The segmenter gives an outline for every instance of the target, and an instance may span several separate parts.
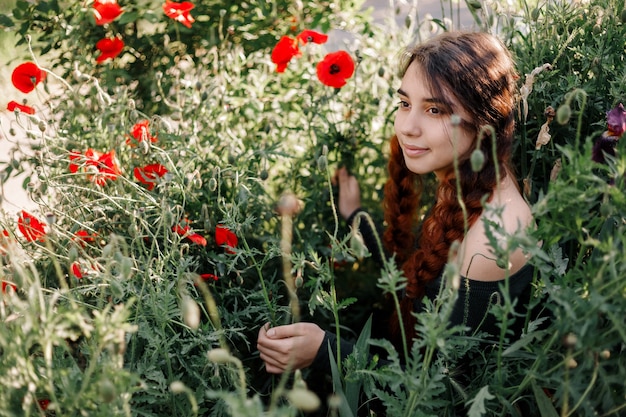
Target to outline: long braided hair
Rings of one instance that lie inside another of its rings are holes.
[[[490,197],[497,184],[496,163],[502,180],[503,175],[513,175],[510,159],[514,130],[514,95],[517,76],[510,53],[496,37],[482,32],[446,32],[406,51],[400,64],[400,75],[404,76],[410,64],[416,62],[428,83],[429,89],[435,98],[453,94],[470,117],[469,122],[460,125],[476,137],[473,145],[466,154],[459,156],[458,167],[461,191],[467,214],[467,225],[471,226],[482,213],[481,201],[486,194]],[[463,212],[458,201],[456,176],[453,169],[439,181],[434,204],[420,226],[419,237],[415,233],[423,186],[422,177],[408,170],[396,135],[390,142],[389,176],[384,189],[384,211],[387,227],[383,236],[383,242],[388,253],[394,254],[407,279],[405,294],[401,301],[401,316],[409,345],[415,337],[415,318],[412,313],[414,302],[424,295],[425,285],[443,272],[452,242],[463,240],[466,225]],[[479,145],[485,157],[484,168],[477,173],[472,170],[469,156],[479,143],[478,134],[484,136]],[[398,341],[400,317],[394,316],[391,323],[392,336]],[[496,131],[496,160],[494,161],[491,134],[484,126],[490,126]]]

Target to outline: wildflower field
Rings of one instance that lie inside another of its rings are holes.
[[[34,207],[0,217],[0,416],[386,416],[626,416],[626,160],[623,135],[626,128],[626,8],[624,0],[468,0],[462,5],[472,13],[472,29],[497,33],[511,50],[520,76],[514,157],[521,186],[538,224],[529,236],[492,237],[493,256],[506,266],[508,253],[522,246],[536,269],[530,311],[521,340],[509,341],[506,330],[514,307],[510,299],[493,308],[502,325],[502,342],[486,350],[478,339],[454,333],[443,324],[456,293],[450,284],[419,318],[417,341],[404,362],[389,342],[378,337],[389,312],[388,298],[403,287],[403,278],[393,260],[378,268],[356,234],[337,214],[334,169],[346,165],[359,179],[369,222],[382,223],[381,192],[386,176],[387,141],[393,133],[398,57],[402,48],[445,30],[461,28],[459,3],[443,0],[438,17],[420,12],[419,0],[389,0],[388,19],[376,22],[361,0],[193,1],[147,0],[15,1],[0,14],[0,28],[15,35],[21,56],[9,62],[11,101],[1,102],[9,123],[0,124],[0,140],[16,144],[1,167],[3,184],[19,175]],[[311,320],[357,344],[354,353],[325,376],[304,370],[273,377],[266,373],[255,346],[258,329],[265,323],[281,324]],[[379,351],[389,354],[390,364],[376,367]]]

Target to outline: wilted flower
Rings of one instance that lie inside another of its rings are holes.
[[[317,75],[319,80],[325,85],[336,88],[341,88],[346,84],[346,80],[353,75],[355,68],[355,64],[351,56],[345,51],[342,50],[327,54],[323,60],[317,64]]]
[[[27,114],[35,115],[35,109],[29,106],[20,104],[15,101],[11,100],[7,105],[7,110],[12,112],[16,110],[16,109]]]
[[[537,67],[529,74],[527,74],[525,82],[523,86],[521,87],[520,92],[521,97],[523,106],[524,119],[527,119],[528,109],[527,99],[531,92],[532,92],[535,78],[538,74],[545,70],[552,70],[552,65],[546,63],[541,66]]]
[[[124,44],[123,40],[117,37],[112,38],[104,38],[100,40],[96,43],[96,47],[101,53],[96,59],[96,63],[101,63],[109,59],[112,59],[118,56],[124,48]]]
[[[112,22],[123,13],[123,9],[118,5],[117,0],[95,0],[93,5],[94,13],[96,21],[96,25],[104,25]]]
[[[238,239],[236,235],[226,227],[222,225],[217,225],[215,229],[215,241],[218,246],[226,246],[225,250],[228,253],[232,254],[236,253],[231,249],[236,247],[238,243]]]
[[[301,52],[298,47],[298,40],[287,36],[282,36],[281,38],[272,51],[271,56],[272,62],[277,65],[276,72],[280,73],[284,72],[288,64],[292,58],[301,56]]]
[[[545,123],[541,126],[540,131],[537,138],[536,145],[536,149],[540,149],[544,145],[548,144],[551,139],[551,135],[549,133],[549,125],[555,117],[556,113],[554,109],[549,105],[544,112],[547,119]]]
[[[24,93],[28,93],[34,90],[34,89],[38,83],[45,79],[46,73],[39,68],[34,62],[27,62],[19,65],[12,71],[12,84],[20,91]]]
[[[24,210],[22,210],[18,217],[18,228],[22,234],[28,241],[43,240],[43,237],[46,233],[45,228],[45,224],[29,213]]]
[[[188,28],[191,28],[195,20],[190,14],[190,11],[195,7],[193,3],[186,1],[179,3],[167,0],[163,6],[163,8],[165,15],[181,23]]]
[[[168,171],[163,165],[157,163],[153,164],[150,164],[143,167],[134,167],[134,175],[136,179],[145,185],[148,190],[153,190],[159,178],[163,177]]]

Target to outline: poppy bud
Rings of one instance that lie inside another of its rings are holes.
[[[317,165],[319,170],[322,171],[326,171],[327,167],[327,160],[326,156],[322,155],[317,159]]]
[[[484,166],[485,161],[485,157],[483,152],[479,149],[475,149],[472,153],[470,159],[472,170],[474,172],[478,172],[482,170]]]
[[[298,409],[305,412],[312,412],[318,409],[321,402],[319,398],[316,394],[311,391],[307,389],[300,388],[296,388],[288,392],[287,397],[290,402]]]
[[[208,351],[207,356],[210,361],[217,364],[225,364],[229,363],[231,359],[231,355],[226,349],[220,348],[216,348]]]
[[[578,364],[576,360],[575,359],[570,357],[566,361],[566,366],[571,369],[576,368]]]
[[[622,10],[620,15],[621,21],[622,23],[626,23],[626,8]]]
[[[212,192],[216,190],[217,186],[217,180],[213,177],[211,178],[210,179],[208,185],[209,190]]]
[[[359,231],[353,229],[350,235],[350,242],[349,240],[350,247],[354,254],[358,259],[362,259],[364,257],[368,254],[368,250],[364,242],[364,239]]]
[[[110,402],[114,401],[117,395],[115,386],[107,377],[99,381],[99,391],[101,399],[106,403],[110,403]]]
[[[468,0],[467,3],[466,3],[469,8],[474,10],[478,10],[482,8],[482,4],[477,0]]]
[[[199,326],[200,322],[200,309],[196,302],[192,299],[187,296],[183,298],[182,305],[184,323],[193,330],[197,330]]]
[[[186,392],[187,388],[181,381],[175,381],[170,384],[170,391],[175,394],[178,394]]]
[[[571,109],[569,105],[568,104],[564,104],[558,107],[556,114],[556,119],[559,124],[564,125],[568,123],[569,119],[571,116]]]
[[[269,175],[268,176],[268,171],[266,169],[262,169],[259,175],[259,176],[262,181],[263,181],[267,180]]]
[[[600,352],[600,356],[601,358],[606,360],[610,358],[611,354],[611,353],[608,349],[604,349],[604,350]]]
[[[565,335],[562,341],[564,347],[569,348],[574,348],[578,341],[577,336],[573,333],[567,333],[569,334]]]
[[[540,13],[540,9],[538,8],[534,8],[531,13],[531,17],[533,21],[537,21]]]

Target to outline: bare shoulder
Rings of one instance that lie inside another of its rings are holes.
[[[462,248],[461,273],[471,279],[483,281],[493,281],[502,279],[516,272],[523,267],[526,262],[526,257],[521,249],[507,250],[508,241],[507,236],[525,232],[533,223],[531,210],[512,180],[507,178],[500,185],[486,206],[480,218],[470,228],[463,242]],[[491,234],[496,236],[499,247],[508,253],[508,259],[497,262],[492,245],[490,244],[487,232],[487,227]],[[506,265],[508,262],[508,268],[501,268],[502,262]]]

